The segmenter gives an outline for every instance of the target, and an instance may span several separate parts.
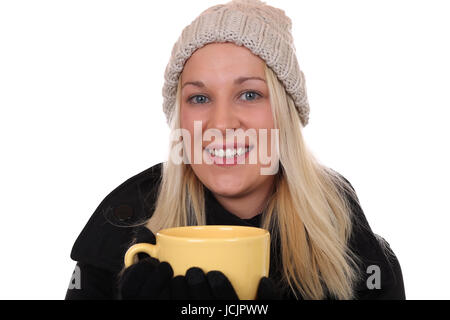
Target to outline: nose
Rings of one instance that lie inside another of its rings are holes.
[[[210,116],[209,123],[208,127],[217,129],[221,131],[225,136],[226,132],[226,129],[236,129],[240,128],[240,121],[238,116],[231,103],[226,101],[218,101],[211,110]]]

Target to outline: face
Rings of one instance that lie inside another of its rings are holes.
[[[273,175],[261,174],[261,169],[270,167],[261,155],[271,156],[271,135],[274,124],[265,74],[264,61],[246,48],[230,43],[210,43],[194,52],[185,64],[181,77],[181,91],[180,114],[181,127],[189,132],[190,146],[190,164],[195,174],[204,185],[213,192],[223,197],[237,197],[264,189],[273,183]],[[197,153],[201,157],[194,158],[195,144],[198,146]],[[259,129],[266,129],[266,139],[261,138],[264,131]],[[213,133],[208,141],[207,132]],[[196,127],[194,121],[199,121]],[[222,138],[218,137],[219,132]]]

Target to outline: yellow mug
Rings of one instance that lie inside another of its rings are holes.
[[[175,276],[184,275],[190,267],[199,267],[206,273],[213,270],[220,270],[229,279],[240,300],[255,300],[260,279],[268,276],[270,260],[270,235],[268,231],[262,228],[227,225],[209,225],[207,226],[196,226],[178,227],[160,230],[156,235],[156,245],[145,243],[137,243],[130,247],[125,254],[125,268],[135,263],[135,256],[139,253],[146,253],[159,260],[168,262],[171,266]]]

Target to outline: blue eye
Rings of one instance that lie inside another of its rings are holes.
[[[252,101],[257,99],[256,95],[257,96],[261,97],[261,95],[259,93],[252,91],[248,91],[244,92],[241,96],[241,97],[245,95],[247,99],[248,98],[250,99],[248,100],[246,101]]]
[[[189,103],[198,104],[203,104],[207,98],[205,96],[201,95],[197,95],[190,97],[188,100]],[[197,98],[203,98],[201,99],[195,99]]]
[[[245,99],[243,100],[249,101],[253,101],[259,99],[257,98],[261,98],[261,94],[258,93],[254,91],[246,91],[240,95],[240,97],[245,96]],[[189,98],[188,98],[187,102],[193,104],[202,104],[206,103],[208,98],[206,96],[202,95],[195,95]]]

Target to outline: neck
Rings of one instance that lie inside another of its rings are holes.
[[[220,195],[213,192],[214,195],[218,202],[228,211],[232,213],[242,219],[250,219],[261,213],[265,206],[267,201],[271,194],[273,189],[273,179],[269,183],[262,185],[257,189],[242,195],[230,197]]]

